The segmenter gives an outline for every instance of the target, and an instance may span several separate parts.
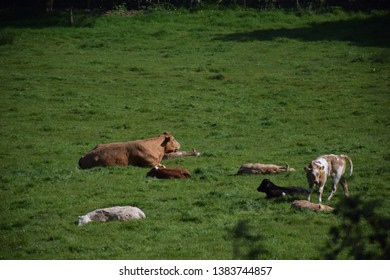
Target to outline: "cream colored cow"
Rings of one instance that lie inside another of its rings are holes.
[[[129,220],[142,219],[146,217],[143,211],[136,207],[130,206],[116,206],[107,208],[97,209],[86,214],[82,216],[79,216],[77,221],[78,225],[83,225],[90,222],[95,221],[103,222],[112,221],[122,221]]]

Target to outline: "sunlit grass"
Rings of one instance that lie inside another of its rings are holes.
[[[368,199],[386,197],[389,193],[389,73],[389,43],[386,28],[389,19],[383,14],[351,14],[341,13],[297,17],[294,13],[213,9],[193,13],[183,10],[172,12],[158,11],[126,17],[75,15],[75,26],[69,27],[65,19],[18,22],[5,20],[0,35],[1,152],[0,193],[1,198],[0,259],[233,259],[233,241],[230,233],[239,221],[248,220],[252,231],[261,235],[264,250],[259,257],[266,259],[322,259],[319,240],[328,241],[328,229],[339,222],[338,217],[331,214],[291,210],[289,199],[267,200],[255,190],[265,176],[234,176],[241,164],[252,162],[287,164],[296,169],[296,173],[268,176],[279,185],[307,186],[303,167],[316,156],[326,153],[346,153],[354,160],[354,176],[348,179],[351,195],[359,194]],[[193,176],[190,180],[161,181],[145,177],[147,170],[136,167],[78,170],[78,158],[99,143],[132,140],[156,136],[168,130],[180,141],[183,150],[198,149],[202,156],[167,160],[164,164],[170,167],[181,166],[190,170]],[[95,209],[116,205],[132,205],[143,209],[147,218],[142,221],[104,224],[94,223],[78,228],[75,223],[78,216]],[[343,197],[340,190],[329,204],[333,206]],[[389,211],[390,204],[385,201],[381,208],[385,214]]]

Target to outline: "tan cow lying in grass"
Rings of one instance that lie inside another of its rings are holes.
[[[105,144],[99,144],[93,149],[80,158],[79,163],[80,168],[85,169],[100,166],[104,167],[109,166],[122,166],[133,165],[143,167],[150,167],[159,165],[165,154],[171,152],[175,152],[180,149],[180,144],[170,133],[165,133],[157,137],[129,142],[125,142]]]
[[[282,166],[271,164],[251,163],[247,164],[245,164],[241,165],[237,173],[237,175],[248,174],[273,174],[283,172],[291,172],[296,170],[294,169],[289,167],[287,163],[286,162],[286,166]]]
[[[348,186],[344,174],[346,167],[346,160],[348,160],[350,165],[350,176],[352,175],[353,169],[353,165],[352,161],[348,156],[344,155],[337,155],[332,154],[328,155],[323,155],[310,162],[309,167],[305,167],[310,192],[311,193],[313,187],[318,185],[318,199],[319,203],[322,203],[322,198],[323,190],[327,180],[327,176],[332,178],[332,183],[331,192],[328,198],[329,201],[337,190],[338,185],[339,181],[342,186],[344,191],[344,194],[347,198],[349,195]],[[310,201],[310,193],[309,195],[307,200]]]
[[[114,207],[97,209],[86,214],[87,215],[79,216],[78,221],[78,225],[82,225],[94,221],[104,222],[111,221],[123,221],[130,220],[141,219],[145,218],[145,215],[139,208],[130,206],[116,206]]]
[[[327,211],[329,212],[334,210],[335,209],[331,207],[326,205],[320,204],[315,204],[310,202],[306,200],[296,200],[292,203],[291,207],[299,209],[308,209],[314,211]]]

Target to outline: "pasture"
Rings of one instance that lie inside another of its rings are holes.
[[[297,16],[292,12],[213,8],[191,12],[186,10],[164,11],[159,10],[126,16],[108,15],[93,16],[75,12],[74,25],[70,27],[64,14],[46,18],[12,17],[4,11],[0,14],[0,134],[0,198],[0,259],[227,259],[252,257],[263,259],[324,259],[324,246],[330,239],[329,229],[343,222],[338,215],[291,209],[292,198],[265,199],[265,194],[256,191],[262,179],[269,178],[278,185],[308,187],[303,167],[318,155],[332,153],[350,155],[354,164],[353,177],[347,177],[351,196],[359,196],[366,200],[382,200],[375,213],[388,216],[390,209],[390,154],[389,150],[390,128],[390,68],[389,13],[347,13],[337,10],[331,13]],[[168,167],[180,166],[189,170],[193,178],[185,180],[161,180],[145,177],[148,169],[130,166],[81,170],[76,166],[79,158],[97,144],[156,137],[165,131],[172,133],[186,152],[195,147],[202,156],[171,159],[162,162]],[[91,223],[80,227],[75,224],[78,217],[95,209],[116,205],[133,205],[143,210],[147,219],[129,222]],[[240,164],[254,162],[282,165],[286,162],[297,171],[289,174],[235,176]],[[327,205],[334,207],[343,199],[341,187]],[[328,181],[323,197],[331,191]],[[312,201],[317,201],[317,194],[312,194]]]

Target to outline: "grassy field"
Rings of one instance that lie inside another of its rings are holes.
[[[330,240],[329,229],[343,222],[339,215],[292,210],[291,199],[266,200],[264,194],[255,191],[262,179],[269,178],[278,185],[307,186],[303,167],[318,155],[332,153],[350,155],[354,164],[354,175],[348,179],[352,196],[360,196],[367,200],[380,199],[383,203],[376,208],[377,215],[388,215],[390,208],[390,154],[389,149],[390,127],[390,66],[389,15],[381,11],[369,14],[336,12],[325,14],[296,16],[292,13],[280,11],[227,10],[209,9],[191,13],[185,10],[152,12],[121,17],[113,15],[92,17],[76,13],[74,26],[68,27],[66,17],[31,19],[27,17],[15,19],[5,12],[0,13],[0,113],[0,169],[0,259],[218,259],[249,258],[251,249],[259,259],[323,259],[325,246]],[[97,144],[154,137],[165,131],[172,133],[186,150],[197,149],[202,156],[167,160],[162,163],[169,167],[182,166],[193,174],[193,179],[164,181],[145,177],[148,169],[133,167],[101,168],[80,171],[77,166],[78,159]],[[92,223],[79,228],[75,223],[77,217],[95,209],[116,205],[134,205],[146,213],[146,220],[131,222]],[[249,162],[288,164],[298,171],[289,175],[253,176],[234,176],[240,165]],[[328,205],[337,206],[344,196],[339,189]],[[328,184],[323,197],[330,193]]]

